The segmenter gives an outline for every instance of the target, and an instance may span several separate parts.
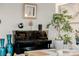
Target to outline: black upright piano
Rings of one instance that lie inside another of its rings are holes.
[[[13,31],[14,45],[14,52],[18,54],[23,53],[24,53],[24,51],[38,50],[41,49],[49,49],[50,48],[50,44],[53,42],[50,40],[49,41],[47,35],[45,31]]]

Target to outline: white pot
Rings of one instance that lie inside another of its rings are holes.
[[[56,50],[57,49],[63,49],[64,43],[63,45],[63,40],[55,40],[54,42]]]

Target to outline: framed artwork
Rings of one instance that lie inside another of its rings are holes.
[[[58,6],[58,9],[59,13],[62,13],[62,11],[67,10],[67,15],[71,15],[72,17],[73,18],[68,21],[70,21],[70,25],[71,25],[74,31],[77,30],[79,30],[79,3],[69,3],[62,5]]]
[[[79,3],[67,3],[69,4],[60,5],[58,8],[60,13],[62,13],[62,11],[67,10],[67,14],[72,16],[73,19],[77,17],[79,14]]]
[[[30,18],[28,19],[36,18],[36,11],[37,5],[35,4],[31,4],[25,3],[24,6],[24,18]]]

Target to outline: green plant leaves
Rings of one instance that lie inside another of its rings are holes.
[[[72,32],[72,29],[68,21],[66,21],[63,26],[62,29],[63,31],[68,32],[68,31]]]
[[[67,10],[65,10],[64,9],[63,14],[66,14],[67,12]]]
[[[71,39],[71,37],[67,35],[69,34],[64,34],[66,35],[63,35],[63,39],[65,44],[72,42],[70,41]]]
[[[48,25],[47,23],[47,29],[51,24],[50,22]]]
[[[63,14],[55,14],[54,13],[53,18],[54,23],[58,24],[62,24],[64,21]]]
[[[64,15],[65,18],[70,19],[72,18],[72,16],[66,15]]]
[[[53,14],[53,19],[50,21],[52,22],[47,25],[49,27],[51,24],[53,26],[58,30],[59,34],[60,38],[64,40],[66,42],[70,42],[70,36],[69,38],[68,34],[63,35],[65,36],[61,36],[61,34],[60,33],[61,31],[68,32],[72,32],[72,29],[68,20],[72,18],[72,16],[70,15],[65,14],[67,13],[67,10],[65,10],[61,13],[57,13]]]

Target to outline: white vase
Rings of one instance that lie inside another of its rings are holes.
[[[64,44],[64,49],[73,49],[74,45],[70,44],[72,43],[66,43],[68,44]]]
[[[69,49],[68,44],[64,44],[64,49]]]
[[[63,49],[63,40],[56,40],[54,42],[56,50],[57,49]]]
[[[52,40],[52,44],[50,46],[51,48],[55,48],[55,44],[54,43],[56,37],[58,37],[58,31],[53,27],[55,26],[50,25],[48,31],[48,40]]]

